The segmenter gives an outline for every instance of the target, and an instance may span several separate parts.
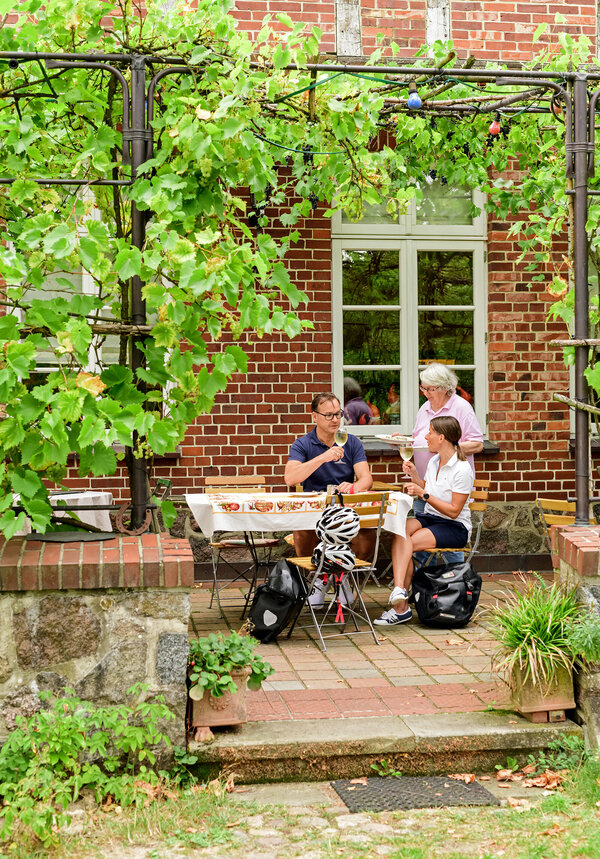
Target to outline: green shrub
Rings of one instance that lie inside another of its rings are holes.
[[[600,662],[600,618],[586,607],[578,605],[575,590],[565,590],[557,582],[548,587],[540,576],[536,581],[530,582],[524,592],[512,592],[508,597],[505,604],[492,609],[492,633],[499,643],[499,652],[496,656],[496,668],[510,672],[517,666],[521,669],[524,682],[530,677],[535,685],[549,684],[555,679],[558,668],[563,667],[570,672],[576,662],[583,665],[593,662]]]
[[[231,672],[237,672],[249,667],[248,687],[255,690],[259,689],[264,679],[275,671],[272,666],[254,651],[259,642],[250,636],[232,631],[228,636],[212,633],[205,637],[199,637],[191,640],[189,662],[190,697],[195,700],[200,700],[206,690],[216,697],[221,697],[227,690],[235,694],[237,687]]]
[[[147,797],[147,784],[158,784],[160,777],[147,766],[157,762],[152,747],[171,743],[158,726],[174,717],[160,697],[151,702],[138,699],[143,687],[135,686],[127,692],[138,697],[131,706],[117,705],[103,707],[78,699],[69,690],[65,696],[52,701],[49,707],[26,719],[18,717],[17,725],[0,750],[0,843],[21,833],[32,836],[47,846],[54,840],[56,829],[70,820],[66,811],[69,804],[79,799],[84,791],[91,791],[97,803],[109,799],[120,805],[141,804]]]
[[[546,685],[553,681],[559,668],[572,669],[574,658],[570,637],[579,612],[574,592],[561,589],[556,583],[548,588],[541,579],[528,584],[524,592],[512,592],[504,605],[492,610],[492,633],[501,645],[496,660],[497,669],[511,672],[516,667],[520,668],[524,681],[530,677],[535,685]]]

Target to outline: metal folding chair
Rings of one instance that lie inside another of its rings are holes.
[[[210,540],[213,582],[209,609],[216,598],[220,616],[223,616],[222,603],[233,603],[240,600],[238,596],[222,597],[221,593],[239,581],[245,581],[249,586],[243,603],[242,618],[244,617],[256,588],[261,568],[266,568],[270,563],[271,549],[279,544],[279,539],[256,536],[253,532],[243,531],[240,537],[227,537]],[[244,475],[236,478],[222,477],[209,478],[205,482],[205,492],[238,493],[257,491],[264,492],[266,479],[259,475]],[[227,557],[227,549],[233,550],[247,549],[251,563],[240,571],[233,559]],[[233,578],[221,579],[218,569],[224,565],[233,573]]]
[[[301,604],[287,634],[288,639],[296,627],[302,609],[307,605],[312,623],[298,628],[314,629],[320,642],[322,650],[326,651],[325,639],[329,638],[370,633],[377,645],[379,641],[364,603],[363,592],[376,567],[381,530],[387,501],[387,492],[367,492],[345,496],[345,505],[353,507],[359,515],[362,528],[376,528],[375,544],[372,558],[368,561],[357,559],[353,570],[340,575],[328,570],[322,557],[317,567],[313,564],[311,558],[299,557],[287,558],[288,563],[294,564],[303,571],[307,580],[307,592],[304,600]],[[334,581],[333,593],[322,614],[319,618],[307,598],[317,577],[322,574],[333,575]],[[339,605],[343,580],[350,583],[353,599],[352,605]],[[339,631],[341,626],[346,624],[349,617],[354,625],[354,631]],[[335,632],[323,634],[323,628],[334,626]],[[359,629],[359,621],[366,623],[367,629]]]

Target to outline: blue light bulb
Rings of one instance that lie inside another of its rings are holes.
[[[422,101],[417,91],[414,81],[409,84],[409,92],[408,96],[407,103],[408,108],[412,110],[416,110],[420,109],[422,105]]]

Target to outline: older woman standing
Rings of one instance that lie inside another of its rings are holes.
[[[420,390],[427,399],[418,411],[413,431],[414,447],[414,462],[420,479],[424,478],[428,462],[434,456],[427,448],[426,436],[432,419],[441,416],[451,416],[457,419],[461,430],[459,446],[475,473],[473,454],[483,450],[483,433],[471,405],[456,393],[458,380],[454,372],[445,365],[438,363],[431,363],[420,374]],[[414,504],[415,513],[423,512],[424,506],[417,497]]]

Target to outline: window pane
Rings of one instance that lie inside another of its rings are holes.
[[[367,312],[357,311],[344,311],[343,318],[343,341],[344,345],[343,360],[345,365],[368,364],[376,364],[380,365],[399,364],[399,311],[375,311],[371,310]]]
[[[445,185],[436,180],[430,180],[422,186],[423,200],[416,202],[416,218],[418,224],[423,225],[447,224],[452,225],[472,225],[473,219],[471,214],[472,204],[472,193],[468,188]]]
[[[452,251],[448,252],[434,251],[419,251],[418,256],[418,305],[473,305],[473,252]]]
[[[389,214],[386,212],[387,202],[375,204],[367,204],[363,209],[363,214],[359,221],[361,224],[393,224],[397,223],[397,217]],[[342,211],[342,223],[358,223],[350,218],[346,211]]]
[[[473,311],[419,311],[419,361],[436,360],[452,364],[474,364],[473,326]]]
[[[400,376],[399,371],[382,371],[351,370],[344,375],[351,375],[361,386],[364,400],[368,403],[374,415],[374,423],[389,424],[401,424],[400,401]]]
[[[344,250],[342,259],[343,263],[343,303],[363,305],[376,304],[399,304],[399,251],[362,251]]]

